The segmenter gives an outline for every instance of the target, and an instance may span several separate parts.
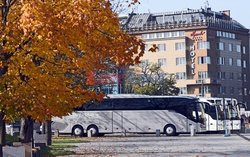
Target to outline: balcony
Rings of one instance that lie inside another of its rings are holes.
[[[194,85],[209,84],[219,84],[221,83],[217,80],[212,79],[208,78],[206,79],[197,79],[199,80],[193,79],[187,80],[188,83],[186,84],[190,85]]]

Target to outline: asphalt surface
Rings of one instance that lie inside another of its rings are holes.
[[[219,156],[226,157],[250,157],[250,134],[244,134],[238,135],[234,134],[228,137],[224,137],[222,134],[218,134],[214,135],[209,134],[207,135],[196,135],[195,137],[191,137],[187,135],[182,135],[175,137],[167,137],[163,135],[160,137],[156,137],[152,135],[138,136],[134,135],[129,137],[114,137],[92,138],[91,142],[85,143],[73,144],[79,146],[71,149],[77,153],[77,155],[72,155],[69,157],[91,156],[92,157],[104,156],[127,157],[136,157],[140,156],[153,157],[204,157],[215,157]]]

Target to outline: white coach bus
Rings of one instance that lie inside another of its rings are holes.
[[[241,129],[240,113],[239,106],[236,99],[230,98],[220,98],[212,97],[210,98],[204,98],[208,101],[211,102],[212,105],[216,107],[216,114],[218,115],[218,119],[217,124],[218,124],[217,131],[225,130],[225,125],[228,129],[238,131]],[[224,106],[223,104],[223,99],[225,104]],[[224,112],[225,109],[225,114]],[[224,127],[221,127],[222,126]]]
[[[190,126],[193,125],[198,133],[207,131],[206,117],[210,116],[204,113],[204,106],[210,106],[208,101],[195,97],[175,96],[157,96],[135,95],[119,95],[110,95],[101,102],[91,102],[78,108],[70,115],[59,118],[57,117],[52,119],[52,129],[57,130],[61,133],[70,133],[76,136],[81,136],[91,130],[93,136],[114,133],[122,133],[126,132],[131,133],[154,133],[158,130],[163,133],[169,136],[177,135],[179,133],[185,133],[190,132]]]

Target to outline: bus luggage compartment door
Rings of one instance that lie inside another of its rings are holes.
[[[123,112],[121,111],[113,111],[112,114],[112,132],[115,133],[119,133],[123,131]]]

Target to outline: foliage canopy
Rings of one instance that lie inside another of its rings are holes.
[[[121,31],[117,14],[112,9],[111,3],[107,0],[3,0],[1,2],[0,49],[0,110],[5,116],[6,120],[11,119],[17,116],[30,116],[34,119],[41,121],[48,119],[54,116],[62,116],[70,112],[74,108],[94,98],[102,98],[102,95],[96,93],[90,90],[86,84],[86,73],[101,69],[107,68],[107,60],[113,62],[119,66],[133,65],[139,62],[139,58],[143,55],[144,47],[142,41],[128,35]],[[75,81],[78,76],[85,79],[81,83]]]

